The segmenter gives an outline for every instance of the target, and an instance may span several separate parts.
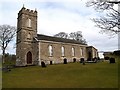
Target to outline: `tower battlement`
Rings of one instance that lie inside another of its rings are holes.
[[[23,8],[19,11],[18,16],[19,16],[24,13],[25,14],[30,15],[37,16],[37,11],[35,10],[26,9],[25,7],[21,7]]]

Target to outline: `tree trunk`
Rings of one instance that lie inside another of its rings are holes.
[[[4,65],[5,61],[5,49],[3,49],[2,58],[2,62]]]

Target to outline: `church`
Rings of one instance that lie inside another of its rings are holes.
[[[71,62],[79,62],[81,58],[84,58],[86,60],[89,58],[93,58],[98,57],[98,52],[96,48],[92,46],[88,46],[87,44],[84,44],[80,42],[74,40],[61,38],[55,37],[39,34],[37,34],[37,13],[39,13],[35,10],[26,9],[25,7],[22,7],[18,14],[17,23],[17,30],[16,47],[16,66],[36,65],[41,65],[41,62],[43,62],[46,64],[56,64],[63,63],[65,59],[66,59],[68,63]]]

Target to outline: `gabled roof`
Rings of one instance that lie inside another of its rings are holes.
[[[84,44],[78,41],[73,40],[69,39],[62,38],[50,36],[43,35],[41,34],[37,34],[37,39],[40,40],[52,41],[57,42],[62,42],[66,43],[79,44],[86,45],[88,44]]]
[[[88,46],[87,48],[93,48],[97,50],[96,48],[92,46]]]

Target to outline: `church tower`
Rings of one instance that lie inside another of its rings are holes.
[[[36,9],[35,11],[27,9],[23,6],[21,10],[19,11],[17,21],[17,31],[16,46],[16,66],[23,66],[30,65],[34,64],[34,60],[36,60],[36,53],[33,49],[33,47],[35,47],[34,37],[37,37],[37,13]]]

